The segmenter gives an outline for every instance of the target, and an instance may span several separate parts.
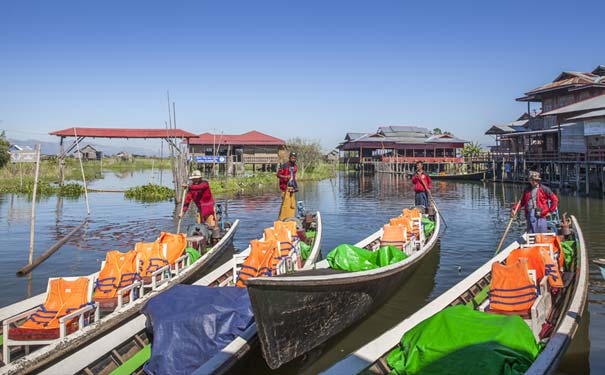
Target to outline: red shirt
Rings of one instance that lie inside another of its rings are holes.
[[[296,165],[291,165],[293,164],[289,161],[285,163],[278,169],[277,174],[278,179],[279,177],[279,183],[281,191],[286,191],[287,189],[288,183],[290,179],[290,170],[292,166],[293,174],[293,179],[295,180],[296,179],[297,167]]]
[[[429,190],[432,189],[432,182],[429,176],[423,173],[424,174],[420,174],[420,179],[416,173],[412,178],[412,183],[414,184],[414,188],[415,192],[423,192],[426,190],[422,183],[423,181],[424,183]],[[422,178],[422,182],[421,181]]]
[[[209,215],[214,214],[214,202],[208,181],[203,180],[199,183],[190,185],[185,199],[183,208],[183,212],[186,212],[192,200],[195,203],[200,213],[205,217]]]
[[[546,216],[548,213],[553,212],[557,209],[558,201],[557,197],[549,187],[541,185],[538,185],[537,195],[536,200],[536,207],[541,209],[542,213],[542,217]],[[529,214],[528,209],[528,204],[531,198],[531,192],[534,187],[530,186],[524,192],[520,203],[515,205],[513,209],[517,210],[521,207],[524,207],[526,215]],[[549,207],[548,200],[552,201],[551,202]]]

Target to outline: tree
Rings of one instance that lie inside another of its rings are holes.
[[[462,148],[462,153],[464,157],[473,157],[478,156],[481,152],[481,148],[478,142],[472,142],[464,145],[463,150]]]
[[[10,160],[10,156],[8,152],[10,147],[10,143],[6,138],[5,133],[3,130],[0,134],[0,168],[4,167]]]
[[[286,146],[289,152],[295,151],[297,155],[297,163],[299,171],[299,175],[303,178],[305,171],[310,171],[323,161],[323,155],[319,140],[316,140],[296,137],[288,140]]]
[[[436,135],[440,135],[442,134],[442,130],[439,128],[434,128],[433,130],[433,134]]]

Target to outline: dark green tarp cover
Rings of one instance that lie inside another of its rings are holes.
[[[347,244],[342,244],[333,249],[326,257],[331,269],[351,271],[360,271],[378,268],[402,261],[408,257],[403,251],[391,245],[382,247],[375,251],[368,250]]]
[[[435,223],[431,220],[426,217],[422,217],[422,223],[424,231],[425,237],[429,237],[430,233],[434,230],[435,226]]]
[[[392,369],[391,374],[455,374],[474,375],[504,374],[511,375],[525,373],[539,353],[539,348],[529,327],[519,316],[506,316],[481,312],[461,305],[446,308],[404,334],[400,344],[388,355],[387,362]]]
[[[185,250],[189,257],[190,264],[192,264],[198,259],[202,256],[201,255],[196,249],[190,247]]]
[[[561,243],[563,252],[564,254],[564,260],[565,270],[570,270],[575,256],[575,241],[571,240],[569,241],[564,241]]]
[[[311,250],[311,246],[302,241],[300,241],[301,254],[303,259],[304,260],[305,260],[309,257]]]

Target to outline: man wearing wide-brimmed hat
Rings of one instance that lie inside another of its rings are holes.
[[[292,151],[289,156],[289,161],[283,164],[277,171],[277,175],[282,193],[282,202],[279,215],[279,220],[283,220],[286,218],[295,216],[296,202],[295,194],[298,189],[296,178],[296,174],[298,169],[296,164],[297,158],[296,152]]]
[[[549,187],[545,186],[540,183],[541,179],[539,172],[532,170],[529,174],[529,181],[530,185],[524,192],[520,202],[514,205],[511,214],[514,217],[520,208],[524,206],[527,223],[527,231],[531,233],[543,233],[547,232],[547,228],[546,217],[557,209],[558,198]]]
[[[214,202],[209,183],[202,178],[202,173],[198,170],[194,170],[189,178],[192,183],[188,186],[188,190],[183,207],[183,213],[187,211],[192,200],[198,208],[197,223],[206,222],[211,228],[215,227],[216,223],[214,207]]]

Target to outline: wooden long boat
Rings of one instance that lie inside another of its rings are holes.
[[[146,317],[139,313],[135,318],[122,325],[115,330],[93,341],[81,346],[78,351],[63,356],[61,360],[44,369],[39,373],[50,375],[59,373],[82,374],[106,374],[114,372],[122,374],[137,373],[143,373],[142,366],[150,357],[150,341],[145,328]],[[204,374],[225,372],[235,364],[237,360],[250,350],[256,342],[256,325],[252,324],[244,333],[236,338],[201,367],[197,371]],[[193,285],[219,287],[230,285],[234,285],[238,260],[244,259],[250,252],[250,246],[193,283]],[[309,255],[302,268],[307,269],[311,268],[320,255],[320,247],[322,236],[322,225],[321,216],[318,211],[314,216],[314,225],[316,232]]]
[[[428,238],[420,238],[416,241],[410,242],[411,247],[405,250],[409,257],[399,262],[379,268],[356,272],[338,271],[330,268],[327,259],[317,263],[315,269],[277,277],[272,279],[255,278],[246,281],[252,304],[263,354],[268,366],[274,369],[314,348],[358,321],[384,302],[413,272],[419,264],[434,247],[439,237],[440,222],[438,213],[435,217],[435,228]],[[356,244],[357,247],[375,250],[380,247],[382,228]]]
[[[387,362],[387,356],[399,343],[403,335],[422,322],[449,306],[466,305],[479,310],[488,303],[487,291],[491,280],[491,267],[494,262],[503,262],[511,252],[522,244],[532,243],[532,235],[525,233],[520,240],[514,242],[466,278],[393,328],[348,356],[327,370],[322,374],[387,374],[392,370]],[[576,250],[571,269],[563,278],[568,280],[558,297],[553,297],[550,321],[554,323],[553,332],[541,340],[544,346],[527,371],[529,375],[550,374],[555,372],[578,327],[585,310],[589,274],[587,255],[583,234],[576,218],[572,216],[572,237],[576,244]],[[525,320],[531,328],[533,322]]]
[[[151,298],[163,292],[180,283],[190,283],[198,278],[202,274],[208,272],[214,264],[231,244],[235,233],[239,225],[238,219],[222,231],[220,240],[198,259],[176,272],[163,272],[162,278],[159,282],[153,281],[149,288],[140,284],[139,298],[130,300],[125,304],[117,306],[113,311],[101,316],[99,320],[49,344],[29,353],[22,351],[11,353],[10,357],[21,357],[0,367],[0,374],[16,374],[33,373],[57,361],[100,337],[111,333],[139,313],[140,308]],[[47,293],[43,293],[0,309],[0,319],[4,326],[8,326],[5,321],[16,315],[41,305],[45,300]],[[6,339],[0,341],[6,345]],[[89,275],[94,277],[99,272]],[[67,373],[61,371],[56,373]]]
[[[433,174],[429,175],[431,179],[436,180],[464,180],[479,181],[485,179],[488,171],[481,171],[479,172],[470,173],[456,174]]]

